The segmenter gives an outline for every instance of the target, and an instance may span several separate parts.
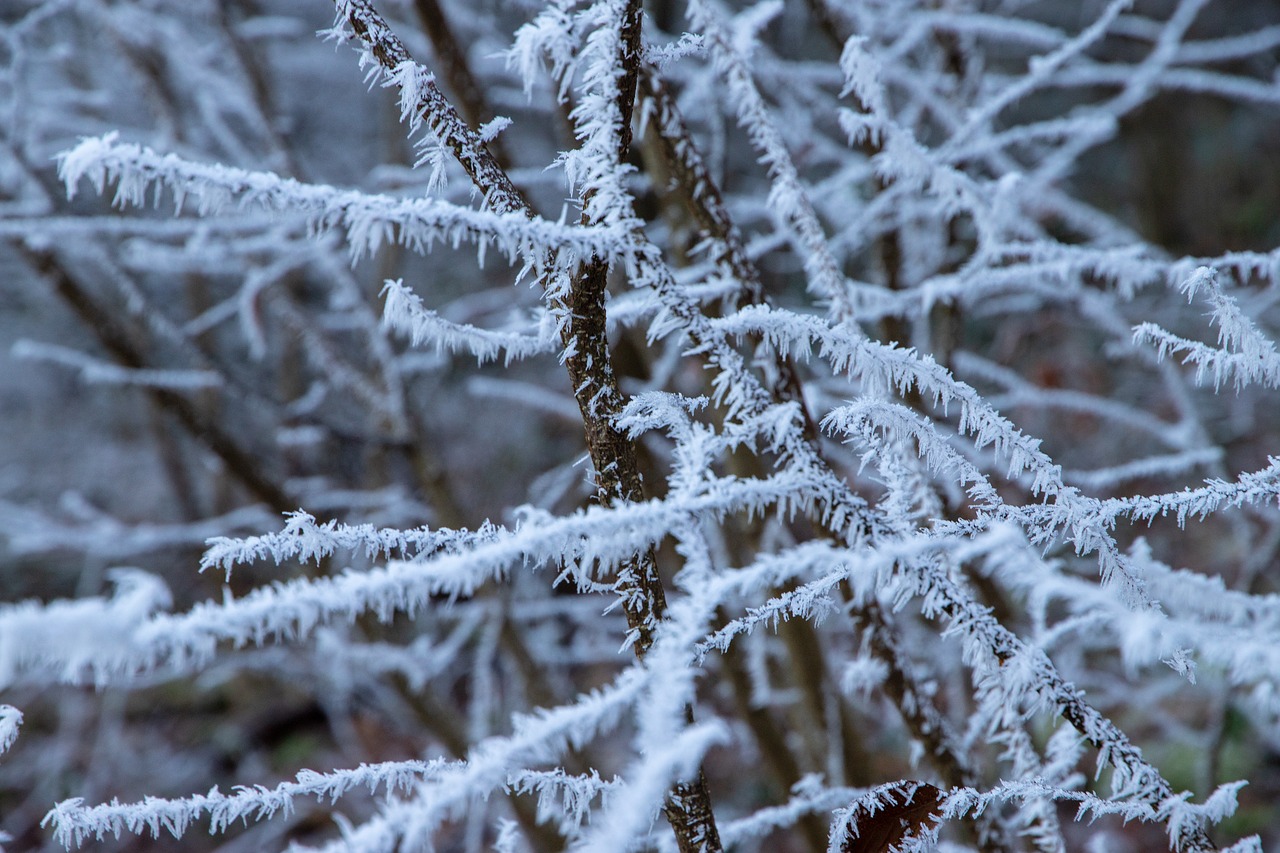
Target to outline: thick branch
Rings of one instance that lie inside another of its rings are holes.
[[[607,336],[604,303],[608,266],[606,259],[592,257],[573,280],[566,306],[569,317],[561,336],[570,353],[566,365],[583,418],[587,447],[597,474],[599,498],[606,504],[643,500],[643,490],[633,443],[613,425],[624,401],[612,368]],[[532,216],[531,208],[478,136],[473,133],[431,81],[420,87],[419,113],[451,151],[493,208],[505,212],[520,210]],[[654,632],[666,611],[665,595],[652,550],[640,553],[620,569],[618,582],[629,627],[635,636],[635,652],[641,659],[652,645]],[[700,771],[695,780],[674,785],[665,809],[682,852],[721,850],[705,780]],[[639,71],[642,6],[637,0],[630,0],[621,18],[619,40],[617,109],[620,118],[617,157],[622,162],[630,151],[632,114]],[[388,72],[411,60],[406,49],[367,0],[340,0],[339,5],[352,28]]]

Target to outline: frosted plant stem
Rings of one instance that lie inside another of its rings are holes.
[[[1141,753],[1113,723],[1083,700],[1046,658],[1043,665],[1048,689],[1063,716],[1103,754],[1105,760],[1144,782],[1138,796],[1158,809],[1174,795],[1173,789],[1156,768],[1146,762]],[[983,632],[989,648],[1001,661],[1026,648],[1019,638],[987,614],[982,619],[990,630]],[[865,505],[837,477],[826,511],[833,518],[866,517]],[[940,579],[948,588],[942,598],[949,600],[944,612],[951,618],[966,621],[974,619],[981,609],[968,593],[949,579]],[[1183,850],[1215,850],[1202,826],[1185,826],[1179,833],[1178,843]],[[736,73],[737,92],[757,97],[745,67],[728,60],[735,59],[727,39],[722,38],[715,44],[726,53],[729,70]],[[798,443],[797,455],[829,469],[815,447]],[[723,348],[704,344],[721,366],[732,363],[732,357]],[[816,230],[816,224],[805,216],[811,209],[801,204],[798,209],[800,219],[811,227],[801,233],[811,236]],[[765,147],[773,153],[770,163],[787,162],[780,144]],[[821,258],[826,257],[822,240],[810,239],[806,244]],[[755,396],[743,391],[742,396],[752,402],[745,406],[749,412],[764,390],[757,387]],[[688,324],[691,337],[698,341],[698,316]],[[823,524],[843,541],[847,536],[838,525]],[[878,537],[874,522],[864,530],[873,541]],[[703,22],[709,36],[718,34]],[[788,178],[793,174],[784,168],[781,177]],[[771,125],[763,124],[765,130],[772,130]],[[763,142],[776,141],[771,137]]]
[[[451,152],[475,185],[486,194],[486,204],[490,209],[501,213],[522,212],[532,215],[530,206],[478,133],[470,127],[431,79],[420,82],[417,94],[416,112]],[[368,48],[384,70],[390,73],[413,61],[407,49],[369,0],[337,0],[338,11]]]
[[[625,402],[611,365],[603,300],[609,263],[599,257],[588,260],[573,280],[565,306],[568,318],[561,335],[569,354],[565,362],[583,418],[587,446],[597,477],[597,495],[604,505],[643,500],[644,495],[633,442],[613,425]],[[470,129],[432,81],[419,85],[418,113],[450,150],[475,184],[485,195],[488,206],[500,212],[521,211],[532,217],[532,209],[480,137]],[[643,659],[666,612],[666,600],[652,547],[634,556],[618,573],[618,585],[637,657]],[[674,784],[664,808],[682,853],[716,853],[721,847],[705,779],[700,770],[693,780]],[[617,111],[621,114],[618,160],[630,149],[630,128],[640,61],[641,3],[629,1],[621,22]],[[339,11],[388,73],[411,61],[406,49],[368,0],[339,0]]]

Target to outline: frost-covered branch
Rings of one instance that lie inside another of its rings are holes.
[[[232,205],[303,215],[314,230],[342,230],[355,257],[376,253],[381,246],[398,243],[422,254],[436,245],[456,246],[461,242],[475,243],[481,260],[490,246],[510,261],[538,267],[557,250],[564,250],[566,259],[597,254],[616,256],[620,245],[606,228],[578,226],[531,218],[525,208],[477,210],[434,199],[410,199],[307,184],[270,173],[246,171],[217,164],[193,163],[172,154],[161,155],[147,147],[119,141],[115,132],[86,140],[60,157],[59,172],[70,196],[74,196],[78,183],[86,178],[100,195],[115,183],[114,204],[142,206],[150,193],[163,186],[173,194],[176,213],[191,201],[199,215],[222,213]]]
[[[174,391],[190,391],[221,386],[223,380],[216,372],[205,370],[172,370],[132,369],[99,360],[71,348],[23,339],[15,342],[10,351],[13,357],[23,360],[56,364],[75,370],[85,382],[95,384],[135,385],[168,389]]]
[[[144,802],[126,804],[115,802],[86,807],[80,797],[62,801],[49,812],[43,823],[52,828],[56,839],[67,847],[79,847],[89,838],[102,841],[109,836],[119,837],[124,833],[149,834],[157,840],[166,831],[175,838],[183,837],[195,822],[207,818],[210,834],[220,834],[234,823],[272,819],[278,814],[289,815],[296,809],[295,800],[310,797],[335,803],[351,789],[366,788],[372,794],[382,787],[388,795],[411,789],[422,781],[441,776],[458,763],[441,760],[388,762],[326,773],[304,770],[297,774],[296,780],[269,788],[262,786],[238,786],[233,794],[222,794],[216,787],[207,794],[178,799],[147,798]]]
[[[1171,354],[1181,356],[1182,363],[1196,366],[1195,381],[1200,384],[1208,374],[1212,376],[1214,388],[1219,388],[1228,377],[1237,391],[1249,384],[1258,383],[1273,387],[1280,387],[1280,354],[1276,350],[1275,343],[1262,334],[1255,323],[1242,311],[1237,301],[1227,294],[1219,283],[1217,270],[1202,266],[1179,287],[1191,302],[1203,288],[1212,307],[1212,322],[1219,327],[1218,347],[1212,347],[1177,336],[1151,323],[1139,324],[1134,330],[1134,342],[1155,345],[1159,359]]]

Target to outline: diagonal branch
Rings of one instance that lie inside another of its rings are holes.
[[[667,168],[675,178],[675,184],[702,231],[716,241],[721,252],[716,261],[743,286],[740,305],[769,305],[757,267],[749,255],[712,174],[704,162],[668,87],[654,68],[644,68],[643,82],[655,117],[649,125],[659,143]],[[929,692],[918,685],[897,642],[896,632],[877,606],[870,604],[857,608],[857,617],[870,628],[873,653],[889,668],[888,691],[914,738],[925,744],[928,756],[944,780],[951,786],[967,787],[977,785],[977,774]],[[775,403],[794,402],[800,407],[806,441],[816,459],[823,459],[813,418],[806,407],[793,361],[780,350],[774,353],[775,380],[769,390]],[[990,853],[1015,849],[993,810],[978,817],[976,828],[981,849]],[[834,541],[841,541],[840,532],[818,520],[820,526]],[[807,622],[786,623],[802,631]]]
[[[520,211],[532,215],[532,208],[477,132],[472,130],[431,79],[417,81],[415,112],[449,149],[475,185],[485,193],[487,207],[502,213]],[[369,0],[336,0],[338,18],[349,24],[385,71],[391,74],[405,73],[417,68],[407,49]]]

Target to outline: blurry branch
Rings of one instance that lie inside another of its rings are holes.
[[[162,387],[147,387],[146,392],[159,407],[173,415],[186,430],[224,463],[228,471],[254,497],[282,514],[296,509],[296,502],[263,472],[271,469],[271,463],[245,447],[227,431],[205,416],[187,396]],[[113,313],[102,308],[58,259],[54,252],[47,250],[25,250],[27,260],[92,332],[117,362],[129,369],[144,370],[149,368],[144,351],[121,325]]]
[[[723,670],[729,679],[739,712],[751,730],[766,765],[782,791],[791,791],[803,778],[800,767],[784,733],[766,707],[762,707],[757,703],[746,662],[739,646],[731,644],[723,653],[724,662]],[[810,848],[815,851],[825,851],[827,844],[826,824],[815,815],[807,814],[800,819],[799,827]]]
[[[840,10],[836,8],[830,0],[806,0],[806,4],[822,32],[837,51],[841,50],[853,32],[853,25]]]
[[[281,514],[297,509],[281,487],[266,474],[273,465],[246,448],[183,394],[155,385],[144,388],[159,409],[174,416],[185,430],[222,460],[228,471],[249,493]],[[145,352],[111,312],[104,310],[51,251],[26,250],[27,261],[48,280],[57,294],[95,334],[116,361],[130,370],[146,370]],[[416,710],[425,726],[442,740],[456,756],[466,755],[467,739],[455,722],[456,712],[441,706],[428,692],[412,692],[397,681],[402,698]],[[532,802],[513,793],[509,799],[520,823],[538,850],[552,853],[564,848],[564,841],[552,827],[539,823]],[[554,705],[554,697],[546,691],[545,682],[520,635],[507,624],[501,635],[502,641],[525,674],[531,697]],[[446,501],[436,508],[447,515],[457,515],[457,509]],[[419,442],[410,444],[411,454]]]
[[[228,470],[255,497],[281,513],[296,509],[296,504],[267,472],[276,466],[248,448],[217,423],[217,419],[184,396],[161,388],[147,389],[159,408],[175,417],[185,430],[220,457]],[[430,498],[440,524],[461,526],[462,515],[442,465],[430,450],[431,444],[422,434],[419,418],[394,404],[398,392],[388,353],[378,350],[377,320],[363,310],[359,316],[369,330],[374,358],[383,371],[382,381],[393,401],[387,413],[392,445],[402,448],[411,459],[420,483]],[[55,290],[97,336],[116,361],[130,370],[142,370],[148,361],[147,350],[97,302],[53,252],[28,252],[31,263],[49,279]],[[275,303],[279,321],[298,339],[308,363],[358,396],[375,411],[388,407],[312,324],[286,291]],[[457,711],[442,706],[428,694],[404,691],[401,697],[419,712],[422,722],[459,757],[467,753],[465,733],[456,725]],[[531,699],[549,707],[558,703],[519,633],[505,623],[500,640],[522,670]],[[511,803],[521,825],[540,852],[562,850],[565,842],[553,828],[539,823],[531,800],[512,794]],[[270,127],[265,88],[245,49],[236,51],[243,71],[252,82],[261,125]],[[127,51],[157,87],[168,83],[155,62],[164,60],[132,46]],[[277,134],[269,136],[276,159],[288,165],[291,161]],[[349,288],[354,286],[348,271],[337,269],[334,276]],[[178,108],[167,92],[160,102]],[[225,19],[221,19],[229,39],[232,35]],[[369,443],[364,437],[357,437],[361,444]]]
[[[461,723],[458,712],[437,700],[430,689],[413,690],[404,677],[396,676],[391,679],[395,691],[410,708],[425,730],[438,739],[452,755],[459,759],[466,759],[472,742]],[[510,790],[507,799],[531,847],[538,853],[557,853],[565,848],[567,842],[552,824],[539,821],[535,802]],[[520,649],[525,648],[518,636],[515,641]]]
[[[216,4],[218,19],[224,37],[230,45],[240,70],[248,82],[253,104],[256,109],[258,128],[264,136],[277,170],[300,177],[301,172],[276,120],[280,112],[275,108],[270,82],[269,71],[254,54],[253,47],[237,34],[232,16],[232,2]],[[256,0],[235,0],[243,9],[242,14],[251,16],[261,14]]]

